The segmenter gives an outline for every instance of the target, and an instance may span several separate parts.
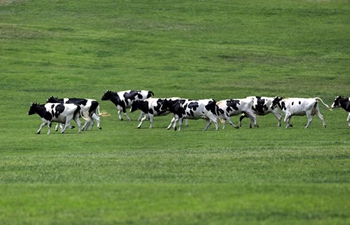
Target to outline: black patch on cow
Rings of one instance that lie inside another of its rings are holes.
[[[257,101],[256,105],[253,105],[252,108],[257,114],[264,115],[264,112],[267,111],[268,107],[265,104],[265,99],[263,99],[259,96],[256,96]]]
[[[63,99],[58,99],[56,96],[56,98],[52,96],[50,96],[46,103],[63,103]]]
[[[211,111],[214,115],[218,115],[218,105],[217,107],[216,102],[214,99],[213,101],[209,101],[207,105],[205,106],[206,110]]]
[[[50,121],[52,120],[53,116],[50,112],[46,111],[43,116],[44,119]]]
[[[65,103],[70,104],[75,104],[82,105],[86,106],[86,105],[88,101],[87,99],[77,98],[69,98],[67,102]]]
[[[138,99],[143,99],[143,97],[141,93],[138,93],[137,96]]]
[[[57,118],[64,110],[65,108],[63,104],[60,104],[55,107],[55,111],[53,116]]]
[[[292,102],[291,105],[294,105],[294,102]]]
[[[137,100],[139,101],[134,101],[131,106],[131,112],[133,112],[137,110],[138,109],[139,109],[143,112],[147,114],[149,111],[149,109],[148,102],[143,100]]]
[[[99,105],[100,104],[96,101],[92,101],[91,104],[90,108],[89,109],[89,115],[92,115],[95,111],[96,113],[97,108]]]
[[[155,95],[154,94],[152,91],[148,91],[147,98],[149,98]]]
[[[285,102],[282,102],[280,105],[280,107],[282,110],[286,110]]]
[[[240,103],[240,101],[238,100],[231,100],[233,99],[229,100],[226,102],[227,106],[235,110],[238,110],[239,109],[237,105],[241,104]]]
[[[130,99],[131,100],[135,100],[135,97],[139,94],[138,91],[133,91],[133,90],[129,92],[125,92],[124,95],[123,95],[126,100]],[[141,97],[142,99],[142,94]]]
[[[342,108],[349,112],[350,112],[350,101],[348,99],[344,99],[346,100],[342,102],[341,103]]]
[[[301,105],[301,101],[299,101],[299,105]]]
[[[188,108],[190,108],[192,110],[196,111],[199,105],[198,102],[191,102],[188,104]]]

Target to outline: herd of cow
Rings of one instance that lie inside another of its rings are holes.
[[[277,118],[278,122],[277,126],[281,126],[282,112],[285,116],[284,121],[286,124],[286,128],[291,127],[290,121],[292,116],[307,116],[308,121],[305,128],[309,127],[312,120],[312,116],[316,114],[320,119],[324,127],[326,127],[325,121],[319,109],[318,104],[320,102],[330,110],[333,108],[341,107],[349,113],[347,120],[350,129],[350,98],[336,97],[331,107],[324,103],[321,98],[290,98],[272,97],[252,96],[241,99],[227,99],[219,101],[212,99],[202,99],[198,100],[184,99],[179,97],[163,98],[154,98],[154,93],[151,91],[143,90],[139,91],[133,90],[115,92],[107,90],[100,100],[110,100],[117,107],[119,120],[123,120],[121,113],[129,120],[131,120],[126,111],[130,107],[130,113],[140,109],[140,113],[138,128],[140,128],[145,120],[149,119],[150,123],[152,129],[154,116],[159,116],[166,115],[171,113],[173,116],[167,129],[182,130],[183,119],[205,119],[207,122],[205,128],[206,131],[213,122],[218,131],[220,120],[225,128],[226,121],[235,128],[240,128],[242,119],[246,117],[250,118],[250,126],[258,127],[257,120],[257,115],[262,116],[271,113]],[[62,134],[69,127],[74,127],[70,125],[71,120],[75,121],[78,127],[78,132],[85,131],[90,127],[92,129],[96,120],[98,129],[102,129],[100,123],[100,116],[101,114],[99,104],[95,99],[75,98],[65,98],[61,99],[51,96],[45,104],[32,103],[27,115],[37,114],[41,117],[42,122],[36,134],[39,134],[44,126],[48,124],[48,135],[51,131],[52,121],[57,123],[55,130],[60,126]],[[234,124],[229,117],[241,114],[239,121],[239,125]],[[85,120],[85,124],[81,127],[80,116]]]

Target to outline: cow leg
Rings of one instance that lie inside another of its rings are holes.
[[[153,123],[154,115],[153,114],[149,114],[150,126],[149,128],[152,129],[153,127]]]
[[[123,120],[123,119],[121,115],[121,110],[118,110],[118,117],[122,122]]]
[[[277,118],[278,122],[277,126],[280,127],[281,125],[282,114],[278,112],[273,112],[274,116]]]
[[[141,112],[140,115],[138,119],[139,122],[142,118],[143,118],[144,114],[141,110]]]
[[[96,120],[97,124],[97,126],[99,129],[103,129],[102,128],[100,125],[100,117],[95,113],[93,113],[92,116],[93,119]],[[91,128],[92,130],[92,127]]]
[[[204,129],[204,131],[208,130],[211,125],[211,121],[208,117],[206,120],[206,125]]]
[[[178,131],[181,131],[182,129],[183,118],[178,118],[180,119],[175,120],[174,126],[174,130],[176,130],[176,122],[178,121],[179,122],[179,126]]]
[[[242,113],[239,119],[239,126],[240,128],[242,124],[242,120],[247,117],[245,113]]]
[[[131,119],[126,112],[124,112],[124,116],[130,121],[131,121]]]
[[[51,132],[52,122],[48,122],[48,133],[46,134],[50,134]]]
[[[257,123],[257,116],[254,114],[252,115],[254,126],[255,127],[259,128],[259,125]]]
[[[287,123],[286,128],[293,127],[291,123],[290,125],[290,121],[292,116],[293,115],[287,114],[285,116],[284,122]]]
[[[175,115],[174,115],[171,121],[170,122],[170,123],[167,128],[168,131],[171,127],[172,127],[175,120]]]
[[[147,120],[148,116],[146,113],[142,119],[141,119],[140,123],[139,123],[137,128],[140,129],[144,121]]]
[[[66,126],[68,121],[68,126],[70,126],[70,121],[73,119],[77,125],[78,127],[78,133],[81,133],[81,123],[79,117],[79,115],[78,115],[73,118],[68,119],[67,117],[66,122]]]
[[[237,129],[240,127],[236,125],[232,122],[232,121],[229,115],[225,115],[225,118],[222,120],[224,120],[223,125],[223,130],[225,128],[226,122],[227,121],[228,121],[230,125]]]
[[[246,114],[250,119],[250,123],[249,127],[252,128],[252,124],[254,124],[254,127],[258,127],[257,122],[256,115],[253,113],[246,113]]]
[[[172,126],[175,131],[176,131],[177,129],[176,125],[179,119],[179,116],[175,114],[174,114],[172,119],[169,125],[168,124],[167,130],[169,130]]]
[[[349,111],[347,119],[349,129],[350,127],[350,113]]]
[[[217,122],[218,118],[213,115],[212,115],[210,116],[206,119],[206,121],[207,123],[205,128],[204,131],[208,130],[211,125],[212,122],[216,123],[215,124],[216,130],[217,132],[219,128],[218,121]]]
[[[323,116],[318,109],[316,112],[316,114],[320,120],[321,120],[324,128],[326,128],[326,124]]]
[[[226,118],[220,118],[220,120],[222,124],[222,129],[225,129],[226,125]]]
[[[92,117],[88,126],[89,127],[90,125],[90,130],[92,130],[94,125],[94,120]]]
[[[61,130],[62,135],[64,133],[66,129],[66,128],[70,126],[70,120],[69,122],[68,118],[66,118],[66,122],[64,126]],[[80,128],[79,127],[79,129],[80,129]]]
[[[308,128],[310,125],[312,121],[312,115],[310,111],[308,112],[306,112],[306,114],[308,121],[305,127],[306,128]],[[324,123],[323,117],[322,119],[320,118],[322,121]],[[318,112],[317,113],[318,115]]]
[[[40,134],[42,129],[47,123],[48,122],[43,122],[39,127],[39,128],[36,133],[36,134]]]
[[[219,126],[217,121],[218,120],[214,121],[216,130],[217,132],[219,130]]]
[[[75,118],[74,120],[76,123],[78,127],[78,133],[81,133],[81,123],[79,117]]]
[[[88,119],[84,118],[85,122],[82,128],[83,131],[86,131],[87,130],[89,125],[90,125],[91,120],[92,120],[90,116],[88,116]]]
[[[55,127],[55,130],[57,133],[58,129],[58,128],[60,124],[61,123],[57,123]]]

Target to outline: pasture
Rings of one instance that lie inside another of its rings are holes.
[[[247,118],[239,130],[228,126],[215,132],[214,126],[204,132],[205,120],[191,121],[181,132],[165,129],[172,116],[155,117],[153,130],[147,121],[137,130],[139,111],[129,114],[134,121],[119,121],[115,107],[110,101],[100,101],[107,88],[114,91],[133,89],[153,90],[155,97],[212,98],[217,100],[255,95],[291,97],[321,97],[329,106],[337,95],[349,96],[350,52],[349,48],[350,26],[350,5],[348,0],[313,0],[279,1],[275,0],[199,1],[129,1],[95,0],[75,1],[0,0],[0,116],[0,224],[102,224],[192,224],[350,224],[350,131],[346,122],[347,113],[342,109],[329,110],[319,104],[328,128],[323,128],[320,120],[315,116],[310,128],[304,129],[307,117],[292,117],[293,128],[277,127],[277,120],[271,115],[258,118],[259,128],[249,129]],[[41,122],[37,115],[27,116],[31,102],[44,103],[51,95],[59,97],[81,97],[98,99],[102,110],[111,115],[101,119],[102,130],[95,129],[78,134],[76,129],[48,135],[46,126],[40,135],[35,134]],[[233,122],[237,123],[239,117],[232,117]]]

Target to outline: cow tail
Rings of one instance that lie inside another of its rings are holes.
[[[332,111],[332,110],[328,105],[324,103],[322,99],[318,97],[314,98],[317,100],[320,100],[322,104],[328,108],[328,110]]]
[[[78,113],[84,120],[88,121],[90,119],[86,117],[85,116],[81,111],[81,107],[78,105],[77,104],[77,108],[75,112],[74,113],[74,118]]]
[[[98,105],[96,109],[96,111],[97,115],[101,116],[102,114],[100,110],[100,105]]]

